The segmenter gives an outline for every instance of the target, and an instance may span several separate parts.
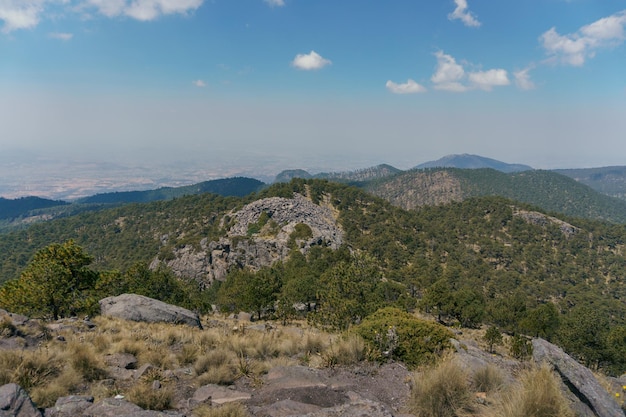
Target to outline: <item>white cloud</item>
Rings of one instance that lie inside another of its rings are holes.
[[[295,68],[303,70],[315,70],[320,69],[332,63],[330,60],[324,58],[314,51],[313,50],[308,54],[298,54],[291,63]]]
[[[427,90],[425,87],[419,84],[412,79],[408,79],[407,83],[398,84],[390,80],[386,81],[386,88],[391,92],[395,94],[412,94],[426,92]]]
[[[285,4],[284,0],[265,0],[263,1],[272,7],[280,7],[285,6]]]
[[[554,27],[543,33],[539,38],[542,45],[549,57],[549,61],[558,62],[568,65],[577,66],[582,66],[587,58],[592,58],[598,49],[614,47],[624,42],[626,38],[624,30],[624,26],[626,26],[626,10],[598,20],[588,25],[582,27],[574,33],[563,35],[559,34]]]
[[[435,53],[437,60],[437,66],[435,72],[431,77],[431,81],[434,85],[434,89],[455,92],[464,92],[478,89],[486,91],[491,91],[493,87],[502,86],[508,86],[510,82],[507,71],[503,69],[491,69],[484,71],[478,71],[466,72],[462,65],[457,63],[454,57],[439,51]]]
[[[447,16],[451,20],[457,19],[462,21],[466,26],[471,27],[478,27],[482,24],[475,17],[468,9],[467,0],[455,0],[456,7],[454,11]]]
[[[508,77],[507,71],[503,69],[492,69],[485,71],[481,71],[469,73],[468,77],[470,82],[474,87],[487,91],[491,91],[493,87],[498,86],[505,86],[510,84]]]
[[[525,69],[517,71],[513,73],[517,87],[522,90],[531,90],[536,87],[534,83],[530,78],[529,72],[532,68],[525,68]]]
[[[435,73],[431,76],[431,81],[435,84],[434,89],[456,92],[462,92],[467,90],[467,87],[460,83],[465,76],[465,72],[462,66],[456,63],[456,61],[452,56],[445,54],[441,51],[437,51],[435,55],[438,61]]]
[[[37,26],[40,20],[40,16],[44,9],[44,0],[0,0],[0,19],[3,23],[2,30],[3,33],[8,33],[15,30],[24,29],[29,29]]]
[[[49,33],[48,36],[53,39],[56,39],[64,41],[68,41],[72,39],[73,38],[73,34],[71,33],[67,33],[51,32],[53,33]]]
[[[202,88],[206,87],[207,85],[203,80],[200,79],[196,80],[195,80],[191,83],[197,87]]]

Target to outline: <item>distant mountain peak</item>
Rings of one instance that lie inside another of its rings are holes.
[[[438,160],[426,162],[416,166],[417,169],[436,168],[451,168],[472,169],[489,168],[506,173],[518,172],[523,171],[532,170],[533,168],[529,166],[521,164],[510,164],[490,158],[469,154],[450,154],[452,155],[447,155]]]

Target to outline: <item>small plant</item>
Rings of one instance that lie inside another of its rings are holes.
[[[469,387],[467,376],[461,368],[451,361],[445,361],[438,366],[427,371],[420,375],[415,376],[414,383],[408,405],[412,413],[419,417],[455,417],[461,414],[473,412],[473,397]]]
[[[509,346],[509,351],[512,356],[519,360],[528,359],[532,354],[532,344],[530,340],[526,337],[521,335],[515,335],[510,339]]]
[[[3,316],[0,320],[0,337],[10,337],[16,335],[18,332],[16,327],[8,316]]]

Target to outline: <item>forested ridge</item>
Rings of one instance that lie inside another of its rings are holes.
[[[562,216],[551,218],[532,206],[500,197],[474,197],[458,202],[407,211],[350,186],[319,180],[294,180],[290,183],[276,184],[256,194],[241,198],[203,194],[144,204],[132,204],[31,226],[26,230],[0,236],[0,268],[2,281],[17,279],[31,261],[34,253],[52,243],[72,241],[93,257],[88,268],[106,273],[107,281],[99,285],[98,296],[131,288],[138,293],[152,278],[174,285],[168,271],[149,272],[146,267],[163,249],[162,236],[169,235],[168,246],[198,245],[201,239],[216,240],[224,234],[223,215],[257,199],[274,196],[291,197],[296,192],[332,206],[345,233],[345,248],[335,251],[320,246],[304,257],[297,249],[287,261],[257,271],[233,270],[224,283],[193,297],[180,296],[181,291],[201,291],[193,286],[164,294],[152,287],[148,295],[164,298],[174,295],[199,311],[216,302],[223,309],[243,309],[285,320],[297,314],[307,314],[312,322],[344,329],[384,306],[396,306],[405,310],[422,309],[448,325],[478,326],[485,323],[512,334],[543,337],[556,342],[590,366],[617,372],[626,371],[626,253],[626,226]],[[307,305],[308,313],[298,313],[291,308],[297,302]]]
[[[492,169],[433,168],[407,171],[397,175],[360,184],[364,189],[389,201],[398,206],[409,209],[426,205],[441,204],[481,196],[499,196],[541,207],[545,211],[598,220],[604,220],[616,223],[626,223],[626,201],[605,195],[569,177],[551,171],[533,170],[506,174]]]

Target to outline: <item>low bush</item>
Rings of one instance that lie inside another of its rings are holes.
[[[453,336],[451,332],[441,325],[419,319],[397,308],[388,307],[379,310],[366,318],[362,323],[355,328],[355,332],[364,339],[369,349],[370,357],[375,360],[382,361],[393,359],[402,361],[408,366],[414,368],[423,364],[433,363],[445,349],[450,348],[450,340]]]

